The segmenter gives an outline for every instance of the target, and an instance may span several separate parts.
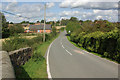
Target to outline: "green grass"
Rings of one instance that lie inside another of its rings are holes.
[[[106,59],[112,61],[116,63],[119,63],[117,61],[104,57],[103,56],[103,55],[97,53],[91,52],[89,53],[91,53],[95,55]],[[75,43],[71,41],[69,36],[67,36],[68,41],[69,41],[75,46],[85,51],[89,52],[88,50],[84,49],[86,48],[80,47]]]
[[[38,45],[32,56],[32,57],[29,61],[25,63],[25,65],[18,67],[20,68],[16,67],[15,71],[17,76],[16,76],[18,80],[21,80],[21,78],[32,78],[30,79],[34,80],[42,78],[42,80],[45,79],[43,80],[48,80],[47,77],[48,77],[47,72],[47,68],[46,61],[44,57],[45,54],[50,44],[54,39],[58,37],[58,34],[57,36],[50,40],[43,43],[39,45],[38,43]]]

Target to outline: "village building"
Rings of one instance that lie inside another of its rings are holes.
[[[23,23],[22,25],[24,29],[25,34],[26,33],[29,32],[29,28],[30,24],[28,23]]]
[[[33,33],[43,33],[44,29],[43,31],[44,27],[44,25],[42,24],[38,25],[30,25],[29,27],[29,31]],[[52,31],[52,25],[48,24],[46,24],[45,29],[46,34],[47,33],[51,33]]]

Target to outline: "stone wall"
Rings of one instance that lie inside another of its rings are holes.
[[[1,70],[2,74],[0,77],[3,79],[7,78],[7,79],[11,78],[15,78],[14,70],[10,60],[8,52],[4,51],[0,51],[0,54],[2,54],[2,62],[1,67],[2,65],[2,72]]]
[[[32,52],[32,48],[28,47],[26,48],[21,48],[18,50],[13,51],[9,52],[9,54],[11,61],[13,65],[13,66],[17,66],[24,65],[26,61],[27,61],[31,58]]]
[[[23,65],[31,58],[32,52],[32,48],[28,47],[26,48],[21,48],[18,50],[12,51],[8,53],[9,52],[4,51],[0,51],[0,52],[2,55],[2,65],[1,63],[2,67],[2,79],[8,78],[6,79],[13,78],[15,79],[14,68],[12,67]]]

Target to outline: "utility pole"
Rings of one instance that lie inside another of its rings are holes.
[[[43,35],[43,42],[45,42],[45,30],[46,18],[46,3],[44,6],[44,28],[43,32],[44,30]]]

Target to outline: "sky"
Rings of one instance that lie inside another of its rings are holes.
[[[39,21],[43,19],[44,19],[44,4],[46,4],[46,21],[55,21],[63,19],[69,19],[71,17],[76,17],[80,20],[100,20],[98,19],[108,20],[113,22],[117,22],[118,20],[118,1],[120,0],[106,0],[106,3],[105,0],[73,0],[66,0],[62,1],[58,0],[59,1],[51,0],[39,0],[35,1],[30,0],[29,2],[24,0],[25,1],[15,0],[3,0],[0,6],[0,10],[2,11],[6,11],[10,13],[14,13],[16,15],[13,15],[6,13],[3,12],[7,20],[7,21],[12,22],[19,23],[17,22],[26,21],[35,22],[39,20]],[[19,16],[23,16],[24,17],[19,17]],[[28,18],[25,18],[26,17]]]

